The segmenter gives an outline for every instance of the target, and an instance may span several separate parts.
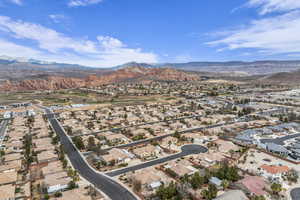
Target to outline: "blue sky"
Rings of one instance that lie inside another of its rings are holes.
[[[300,59],[300,0],[294,0],[0,0],[0,55],[31,58],[43,60],[79,64],[98,67],[109,67],[132,61],[152,63],[202,61],[258,60],[271,59]]]

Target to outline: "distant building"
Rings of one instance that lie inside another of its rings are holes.
[[[266,145],[266,149],[271,152],[274,153],[276,153],[282,155],[288,155],[289,153],[289,151],[283,146],[273,143],[267,143]]]

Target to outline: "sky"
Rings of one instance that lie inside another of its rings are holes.
[[[120,65],[129,62],[161,63],[172,62],[211,61],[235,61],[240,60],[244,61],[263,60],[296,60],[300,58],[300,0],[0,0],[0,55],[15,57],[31,58],[45,61],[77,64],[95,67],[108,67]]]

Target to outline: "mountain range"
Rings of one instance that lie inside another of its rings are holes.
[[[32,59],[20,58],[13,58],[4,56],[0,56],[0,90],[12,91],[35,90],[43,90],[62,89],[82,87],[89,87],[116,82],[133,81],[139,82],[156,80],[163,81],[191,81],[200,80],[202,76],[215,78],[226,77],[238,78],[245,77],[252,77],[258,81],[284,83],[296,83],[300,82],[300,61],[266,61],[244,62],[239,61],[223,62],[200,62],[178,63],[169,63],[157,64],[139,63],[133,62],[114,67],[104,68],[95,68],[81,65],[41,61]]]

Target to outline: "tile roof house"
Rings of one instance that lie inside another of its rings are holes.
[[[229,191],[228,191],[214,199],[215,200],[248,200],[247,196],[240,190],[231,190]]]
[[[63,194],[62,197],[56,198],[54,199],[57,200],[71,200],[69,199],[78,200],[92,200],[92,197],[89,195],[87,193],[84,189],[80,188],[76,188],[78,189],[69,190],[62,193]]]
[[[17,180],[17,172],[13,171],[9,172],[6,172],[0,173],[0,185],[7,184],[11,184],[16,182]]]
[[[264,176],[266,178],[270,178],[274,181],[280,181],[282,176],[283,175],[287,173],[290,170],[288,166],[269,165],[263,164],[265,165],[260,166],[260,167],[262,171],[262,176]]]
[[[58,156],[54,151],[50,150],[48,151],[44,151],[38,154],[37,157],[39,163],[49,162],[53,161],[58,160]]]
[[[58,172],[60,173],[49,174],[45,176],[44,181],[44,185],[47,190],[48,193],[52,193],[66,189],[68,187],[68,183],[72,180],[70,177],[69,178],[66,172]]]
[[[15,198],[15,185],[8,184],[10,185],[6,185],[0,186],[0,199],[3,200],[14,200]]]
[[[132,174],[129,178],[133,181],[139,181],[143,187],[151,190],[152,189],[157,188],[154,186],[158,185],[161,185],[162,181],[163,183],[163,178],[159,173],[159,171],[158,171],[153,168],[147,168],[143,170],[140,170]],[[161,184],[158,184],[159,183]]]
[[[113,161],[117,163],[124,163],[129,162],[133,157],[134,159],[134,155],[130,153],[127,150],[114,148],[110,150],[109,149],[108,154],[102,156],[101,159],[107,163],[111,163]]]
[[[147,160],[156,158],[161,152],[162,150],[157,146],[150,145],[146,145],[146,146],[134,149],[133,152],[137,157]]]
[[[236,184],[242,188],[240,189],[242,189],[251,195],[256,195],[258,196],[267,194],[267,192],[263,190],[267,187],[267,185],[263,178],[258,176],[247,176],[241,180]]]

